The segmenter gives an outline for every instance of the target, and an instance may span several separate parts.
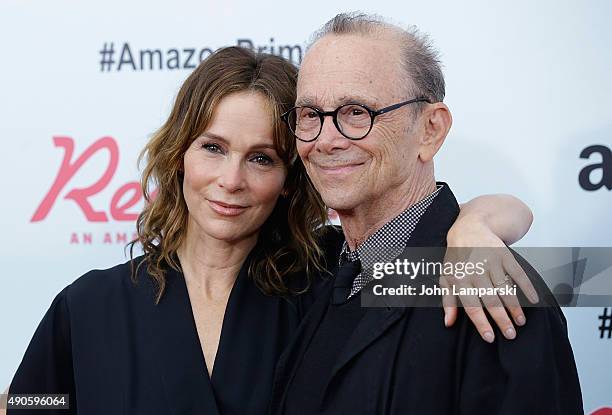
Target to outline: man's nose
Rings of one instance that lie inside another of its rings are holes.
[[[220,168],[217,182],[219,186],[230,192],[235,192],[244,189],[246,184],[246,178],[244,170],[244,166],[242,162],[236,158],[228,158],[224,164]]]
[[[350,146],[350,140],[343,136],[335,125],[331,116],[327,116],[323,118],[323,123],[321,133],[315,142],[316,150],[325,153],[332,153],[336,151],[343,150]]]

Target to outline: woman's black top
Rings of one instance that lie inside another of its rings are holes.
[[[62,410],[57,414],[224,414],[267,414],[275,367],[279,357],[290,341],[301,319],[314,299],[320,281],[315,281],[315,289],[296,297],[266,296],[256,286],[247,273],[252,254],[243,265],[229,296],[213,371],[209,377],[197,332],[185,281],[182,274],[168,267],[166,289],[159,303],[155,305],[156,285],[142,265],[135,285],[131,278],[130,262],[109,269],[91,271],[76,280],[57,295],[33,336],[9,389],[10,394],[69,394],[70,411]],[[324,245],[338,247],[338,235],[334,233]],[[33,414],[53,413],[46,410],[31,410]],[[24,409],[7,413],[24,414],[31,412]]]

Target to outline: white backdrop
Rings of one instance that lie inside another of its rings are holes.
[[[482,193],[510,192],[524,200],[534,210],[535,224],[521,246],[612,246],[612,79],[612,24],[612,3],[606,0],[584,2],[554,1],[389,2],[312,0],[308,2],[176,1],[159,5],[152,2],[3,0],[0,4],[0,36],[2,48],[0,88],[0,178],[4,194],[0,221],[3,231],[0,247],[4,267],[0,276],[0,322],[3,329],[0,362],[0,390],[7,386],[39,321],[55,294],[88,269],[108,267],[125,259],[123,247],[134,231],[133,216],[143,204],[128,205],[134,194],[129,184],[138,180],[136,156],[152,132],[164,122],[178,88],[202,53],[247,39],[256,47],[286,54],[290,45],[295,60],[311,32],[338,12],[358,9],[387,16],[401,23],[414,24],[430,35],[442,55],[447,83],[447,102],[454,116],[454,126],[436,162],[437,178],[448,182],[461,202]],[[582,385],[586,412],[612,405],[612,339],[599,337],[603,308],[565,309]],[[582,168],[602,162],[606,165],[589,176],[592,184],[607,184],[594,191],[584,190],[577,179]],[[141,69],[140,52],[159,49],[163,54],[163,69],[149,63],[147,52]],[[582,160],[580,152],[592,145],[603,145],[604,152]],[[104,137],[100,149],[76,168],[77,159]],[[101,50],[112,46],[114,64],[101,64]],[[71,190],[90,188],[89,194],[79,196]],[[65,182],[50,192],[59,175]],[[126,47],[135,61],[131,65]],[[65,151],[73,145],[71,157]]]

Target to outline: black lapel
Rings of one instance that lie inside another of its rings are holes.
[[[409,314],[411,310],[407,308],[402,308],[396,307],[392,308],[384,307],[370,308],[367,312],[366,312],[340,353],[332,369],[328,380],[324,389],[325,390],[334,376],[352,359],[369,345],[381,336],[395,323],[403,316]]]
[[[186,285],[182,274],[168,268],[166,276],[166,286],[164,294],[157,305],[152,304],[148,318],[151,323],[151,342],[157,361],[168,404],[172,414],[219,414],[211,382],[208,375],[197,332]],[[144,272],[140,278],[150,278]]]
[[[330,279],[326,284],[318,299],[312,306],[286,350],[281,356],[277,364],[272,394],[272,407],[270,413],[281,413],[279,409],[283,407],[286,396],[286,386],[290,384],[296,373],[302,359],[330,303],[330,298],[333,287],[333,280]]]
[[[333,287],[333,278],[329,278],[338,271],[338,261],[344,236],[339,227],[335,226],[327,226],[323,231],[321,244],[324,250],[327,270],[331,275],[324,273],[321,280],[313,283],[311,290],[316,291],[317,298],[307,313],[290,343],[279,359],[275,371],[272,393],[270,414],[279,413],[284,404],[286,391],[290,380],[294,377],[305,352],[328,307]],[[318,289],[314,285],[319,285]]]
[[[416,226],[406,247],[414,246],[429,247],[446,246],[446,237],[449,230],[455,221],[460,211],[459,206],[452,192],[446,183],[437,181],[437,185],[443,186]]]
[[[443,187],[423,215],[414,230],[406,247],[431,247],[446,246],[446,235],[454,222],[459,212],[459,207],[453,194],[445,183],[439,182]],[[331,372],[327,385],[338,371],[359,353],[385,333],[401,317],[410,315],[412,309],[399,307],[384,307],[369,308],[340,353]]]

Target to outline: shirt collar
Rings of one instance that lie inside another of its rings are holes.
[[[443,185],[438,184],[435,191],[406,209],[371,235],[353,251],[350,251],[348,243],[344,241],[339,260],[339,266],[348,261],[361,260],[362,266],[362,271],[369,274],[375,262],[386,262],[391,261],[397,257],[404,249],[412,233],[418,222],[433,200],[437,196]]]

